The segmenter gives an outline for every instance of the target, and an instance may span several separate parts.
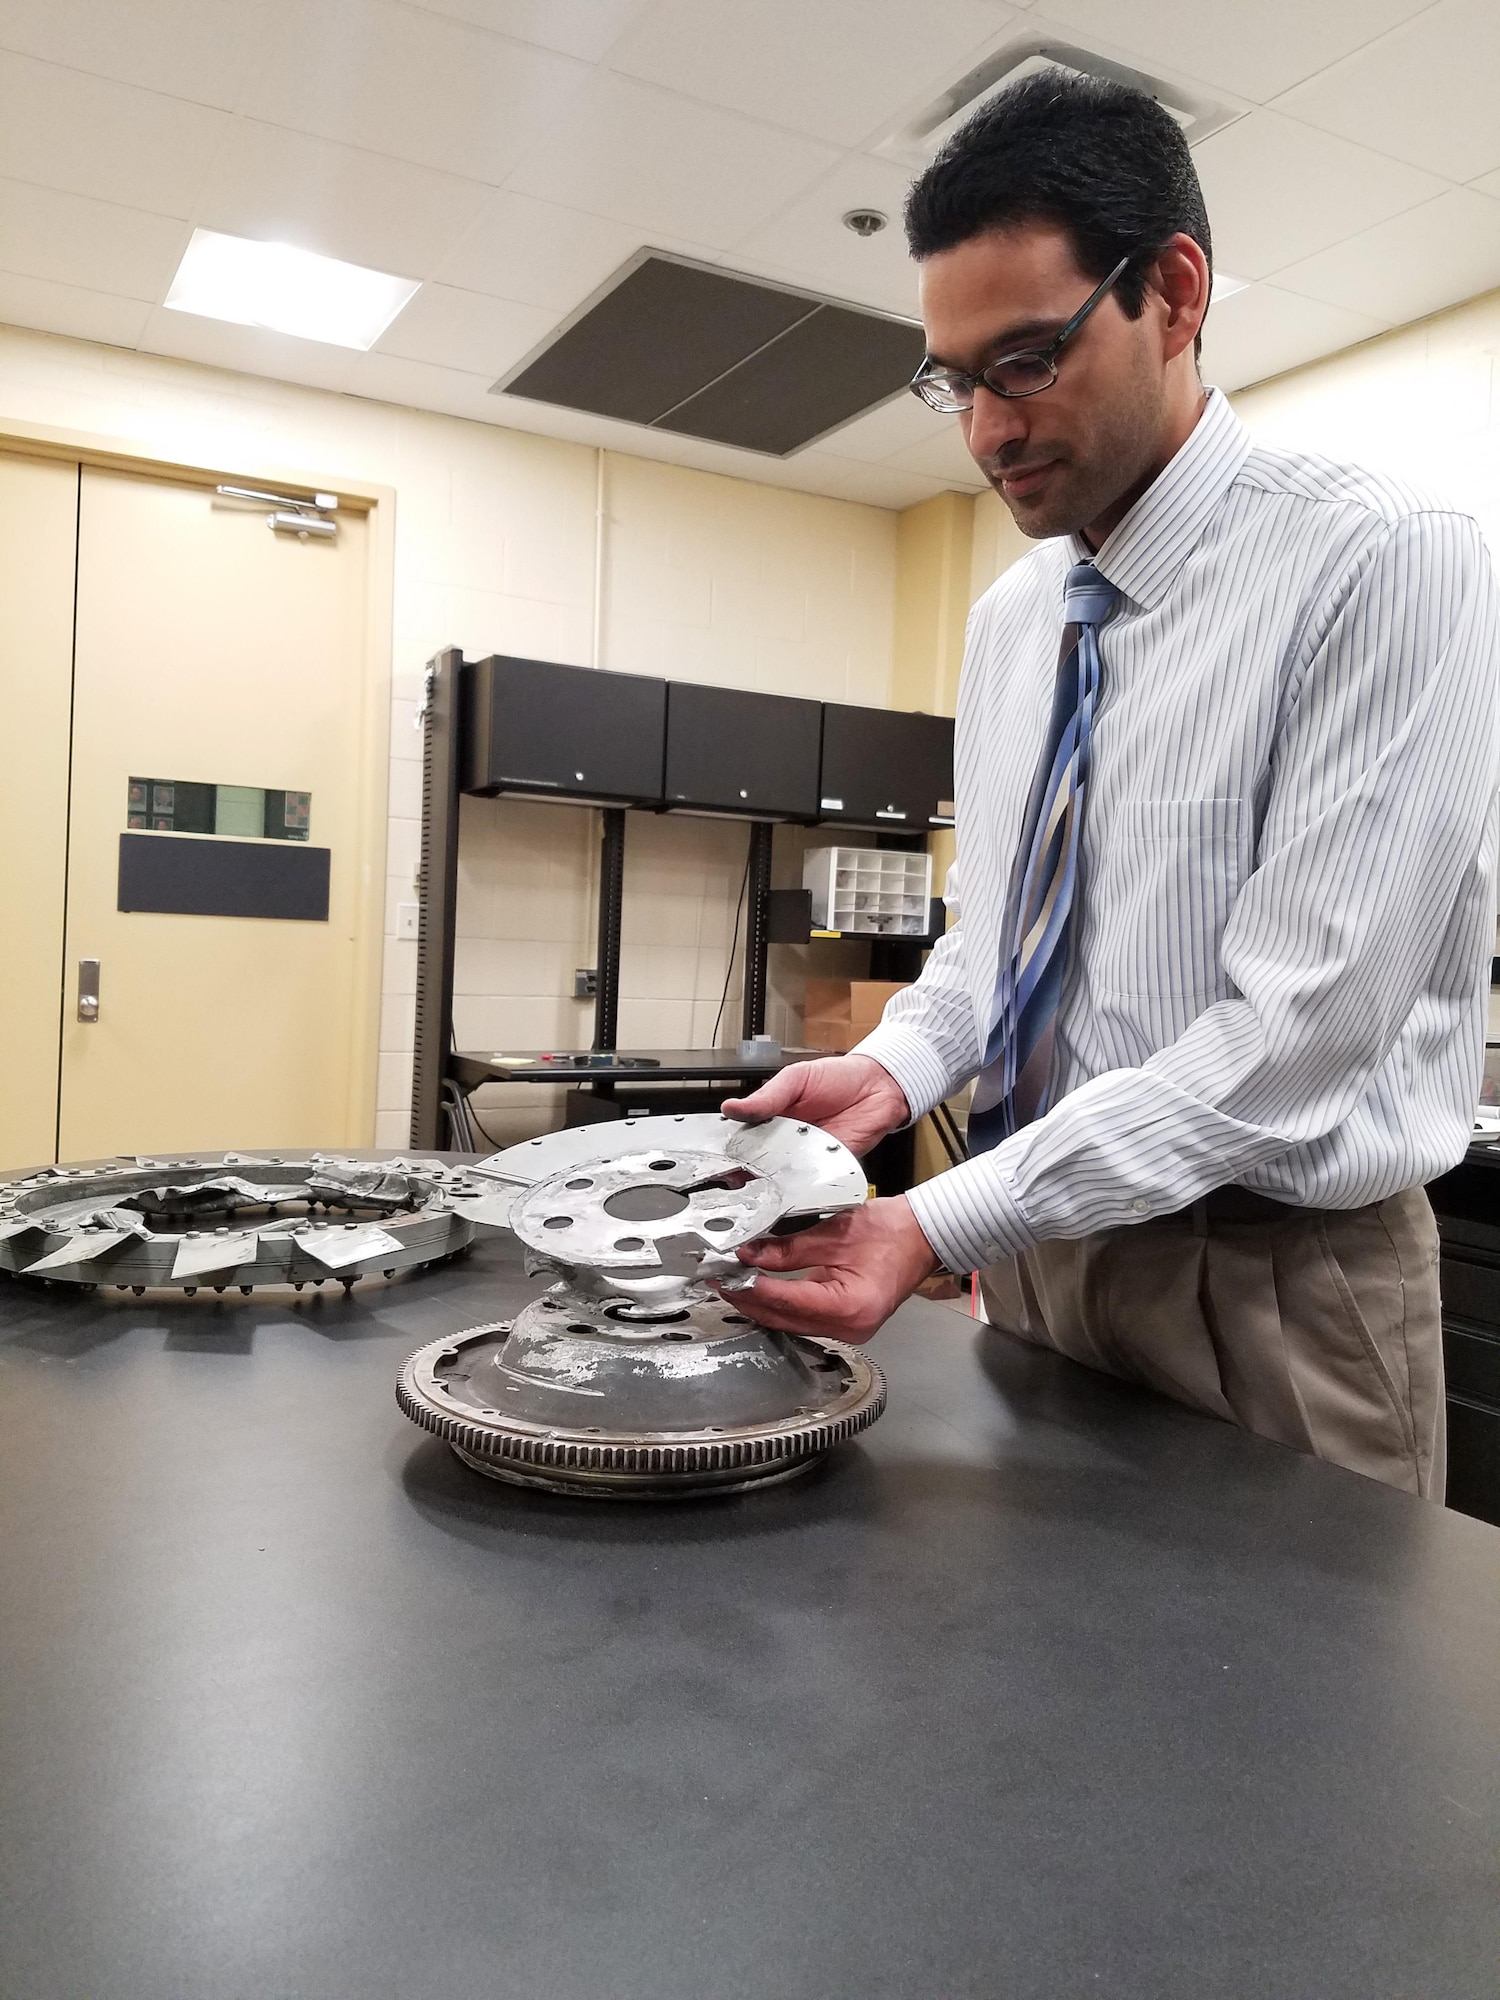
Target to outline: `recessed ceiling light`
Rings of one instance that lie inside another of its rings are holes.
[[[1250,281],[1243,280],[1223,272],[1216,272],[1213,277],[1211,291],[1211,303],[1227,297],[1248,287]]]
[[[366,351],[419,289],[420,283],[276,242],[256,241],[200,228],[195,230],[165,301],[167,308]]]

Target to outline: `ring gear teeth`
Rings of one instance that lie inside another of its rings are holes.
[[[546,1428],[517,1412],[476,1409],[458,1401],[443,1383],[443,1363],[466,1359],[475,1370],[492,1365],[509,1340],[510,1323],[500,1322],[430,1344],[407,1360],[396,1379],[396,1399],[405,1416],[448,1442],[466,1464],[494,1479],[581,1496],[663,1498],[730,1492],[788,1480],[808,1470],[831,1449],[875,1423],[886,1405],[886,1384],[880,1370],[857,1349],[841,1343],[754,1331],[771,1356],[781,1344],[815,1357],[820,1370],[831,1362],[841,1375],[835,1400],[818,1412],[797,1405],[784,1416],[749,1425],[705,1427],[677,1434],[596,1427]],[[803,1392],[796,1375],[787,1367],[786,1400]]]

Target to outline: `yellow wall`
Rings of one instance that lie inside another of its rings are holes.
[[[1496,291],[1236,394],[1231,400],[1256,439],[1361,464],[1394,474],[1475,515],[1494,555],[1500,552],[1500,292]]]
[[[891,697],[893,707],[935,714],[954,714],[970,595],[974,507],[974,496],[947,491],[903,512],[898,519]]]

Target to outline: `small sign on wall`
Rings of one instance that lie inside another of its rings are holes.
[[[120,836],[117,908],[123,911],[327,922],[329,913],[330,849],[262,841],[183,836],[163,838],[156,831],[127,831]]]

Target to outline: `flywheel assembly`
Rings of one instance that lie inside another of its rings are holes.
[[[85,1287],[225,1289],[338,1281],[348,1288],[361,1277],[386,1276],[432,1263],[467,1248],[493,1197],[493,1186],[470,1170],[426,1158],[368,1162],[314,1153],[262,1157],[229,1153],[113,1161],[51,1168],[0,1182],[0,1269],[30,1278]]]
[[[660,1497],[732,1490],[793,1477],[880,1416],[886,1396],[883,1375],[856,1347],[765,1329],[734,1309],[733,1293],[754,1281],[732,1252],[752,1238],[793,1229],[865,1201],[865,1176],[856,1159],[819,1129],[779,1119],[748,1127],[716,1114],[640,1118],[565,1130],[501,1152],[472,1169],[494,1189],[476,1220],[508,1226],[526,1248],[528,1273],[553,1277],[554,1285],[513,1320],[477,1327],[419,1350],[399,1372],[396,1400],[412,1420],[446,1439],[466,1463],[491,1477],[574,1494]]]

